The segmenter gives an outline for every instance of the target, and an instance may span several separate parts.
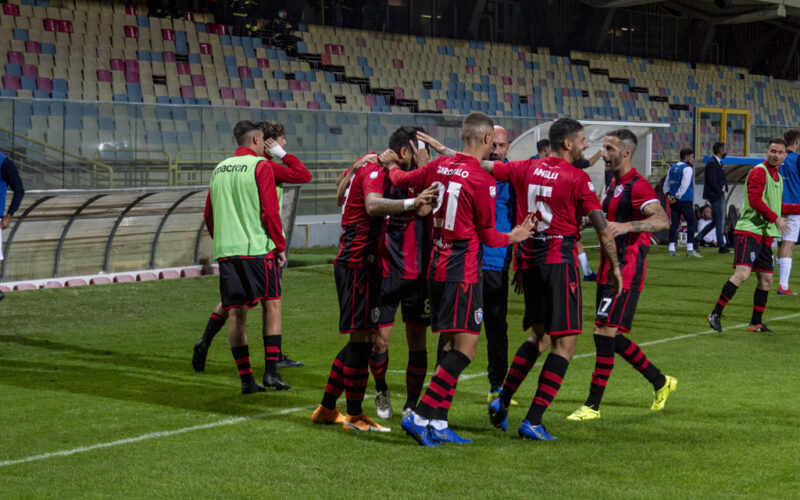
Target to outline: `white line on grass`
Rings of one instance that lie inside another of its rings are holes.
[[[316,406],[304,406],[306,407],[289,408],[273,412],[266,412],[246,417],[239,417],[168,431],[153,432],[135,437],[66,450],[47,453],[14,460],[0,461],[0,467],[4,467],[65,456],[106,448],[124,445],[162,437],[167,437],[194,431],[239,424],[246,421],[260,419],[265,417],[283,415],[314,408]],[[716,333],[710,329],[705,331],[680,335],[672,337],[639,343],[640,346],[652,345],[691,338]],[[487,376],[486,372],[463,375],[458,380],[467,380]],[[800,312],[788,315],[770,318],[773,322],[799,317]],[[742,323],[723,328],[723,330],[729,330],[741,328],[748,325],[748,323]],[[592,357],[596,353],[584,353],[575,355],[573,359]],[[406,373],[402,370],[388,370],[393,373]]]

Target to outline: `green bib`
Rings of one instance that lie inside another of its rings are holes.
[[[266,254],[269,241],[260,217],[261,207],[259,192],[256,180],[256,166],[262,159],[256,156],[246,155],[228,158],[217,165],[212,174],[209,188],[213,211],[214,223],[214,253],[216,259],[234,256],[253,256]]]
[[[741,216],[736,225],[736,230],[745,231],[764,236],[781,237],[781,232],[774,223],[769,223],[750,206],[747,194],[749,179],[749,174],[745,183],[745,193]],[[780,217],[782,204],[783,181],[779,174],[778,181],[773,179],[764,163],[753,167],[764,169],[766,176],[766,183],[762,198],[765,204]]]

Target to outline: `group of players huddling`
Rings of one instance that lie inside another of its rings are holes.
[[[518,432],[523,439],[552,440],[541,419],[559,390],[582,330],[582,299],[576,249],[586,223],[595,229],[602,251],[598,276],[595,326],[596,362],[586,403],[566,418],[575,421],[599,418],[599,406],[618,352],[653,385],[655,396],[651,410],[661,410],[678,381],[661,373],[625,334],[629,332],[644,280],[651,233],[667,229],[668,220],[651,185],[630,164],[638,139],[629,129],[618,129],[605,135],[601,156],[614,175],[601,204],[590,177],[575,165],[586,163],[583,154],[588,146],[581,123],[571,119],[558,119],[549,130],[551,153],[546,158],[509,162],[487,160],[495,147],[495,126],[489,116],[473,111],[462,122],[463,153],[450,150],[414,126],[404,126],[393,133],[385,153],[364,155],[337,180],[343,231],[333,268],[340,305],[339,331],[349,339],[334,358],[320,406],[311,414],[314,424],[339,424],[354,431],[391,431],[365,415],[362,406],[371,367],[377,388],[376,404],[383,419],[392,415],[386,383],[387,349],[397,307],[401,304],[409,351],[402,428],[420,444],[470,443],[448,427],[448,413],[460,374],[475,357],[483,315],[481,244],[494,248],[514,245],[515,283],[524,293],[523,329],[531,333],[515,353],[498,394],[488,405],[492,425],[507,431],[508,406],[538,357],[550,349],[540,373],[536,393]],[[288,389],[274,368],[280,359],[280,306],[269,308],[270,300],[280,299],[280,268],[285,260],[285,243],[280,226],[274,186],[282,170],[299,168],[278,144],[270,141],[270,154],[282,157],[285,168],[265,157],[264,133],[257,125],[241,121],[234,132],[240,147],[234,157],[218,165],[212,177],[206,215],[220,265],[221,310],[229,313],[228,337],[242,381],[242,393],[263,391],[253,378],[244,326],[247,310],[261,301],[264,306],[265,384],[276,389]],[[508,183],[516,193],[516,227],[503,234],[495,229],[496,182]],[[440,335],[440,350],[432,380],[422,393],[428,366],[425,337],[427,327]],[[203,338],[195,347],[195,367],[205,360],[210,331],[218,331],[225,319],[216,311]],[[335,406],[343,391],[346,395],[346,416]],[[219,219],[232,226],[224,232],[212,232]],[[443,155],[429,162],[428,145]]]

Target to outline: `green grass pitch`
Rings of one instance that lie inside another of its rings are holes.
[[[680,381],[663,412],[651,412],[652,387],[619,356],[597,421],[575,423],[564,420],[587,396],[593,363],[592,326],[595,284],[584,283],[584,334],[560,392],[545,416],[545,424],[559,441],[543,443],[520,440],[515,432],[535,392],[539,364],[515,397],[521,405],[511,408],[508,434],[497,431],[488,424],[485,343],[481,338],[478,357],[462,376],[450,414],[453,427],[476,443],[429,450],[418,446],[400,430],[399,412],[404,396],[405,340],[401,325],[391,343],[389,383],[396,412],[390,434],[354,434],[337,427],[312,425],[309,415],[320,400],[331,360],[346,339],[337,333],[338,310],[329,250],[294,255],[295,263],[317,264],[287,269],[284,280],[284,351],[307,366],[281,372],[293,391],[240,396],[238,376],[223,332],[211,347],[206,373],[195,374],[190,365],[191,352],[219,295],[215,277],[9,293],[0,308],[0,498],[86,497],[259,498],[512,498],[617,498],[796,497],[800,491],[799,372],[798,368],[800,297],[769,296],[765,320],[775,334],[747,333],[755,279],[748,280],[725,310],[723,334],[710,333],[705,320],[731,270],[731,257],[705,251],[705,259],[667,258],[665,246],[650,252],[647,280],[631,334],[657,366]],[[263,372],[260,309],[252,309],[249,322],[253,363],[257,377]],[[509,319],[510,355],[524,338],[520,328],[523,302],[512,294]],[[372,416],[374,386],[371,379],[365,409]],[[428,337],[429,359],[434,357],[436,338]],[[591,263],[597,267],[597,250],[589,250]]]

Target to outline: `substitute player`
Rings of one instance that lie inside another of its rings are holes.
[[[607,383],[613,369],[615,352],[619,354],[636,368],[653,386],[656,395],[650,409],[657,411],[663,409],[667,398],[677,385],[677,379],[662,374],[634,342],[627,338],[623,333],[629,333],[646,274],[646,258],[649,248],[651,234],[669,228],[669,222],[652,186],[630,163],[638,143],[636,136],[629,129],[618,129],[607,134],[604,139],[602,154],[607,169],[613,171],[614,177],[606,191],[602,206],[608,221],[608,227],[615,237],[618,258],[622,269],[623,293],[617,297],[615,288],[609,279],[609,261],[601,254],[596,300],[596,315],[594,331],[594,341],[596,348],[596,362],[586,403],[566,418],[575,421],[600,418],[599,406]]]
[[[780,167],[780,174],[783,179],[784,188],[783,195],[783,203],[794,204],[800,203],[800,174],[797,149],[800,144],[800,130],[791,129],[784,132],[784,139],[786,143],[787,155]],[[789,281],[792,265],[792,254],[800,232],[800,215],[787,215],[787,230],[782,233],[778,248],[777,260],[779,271],[779,285],[777,291],[777,295],[797,295],[790,288]]]
[[[582,301],[576,254],[576,239],[582,217],[588,215],[610,264],[610,277],[615,297],[622,292],[622,280],[613,233],[607,225],[593,185],[587,173],[573,166],[583,160],[583,151],[588,147],[582,125],[573,119],[559,119],[551,127],[548,134],[552,149],[551,156],[540,160],[526,160],[507,163],[496,162],[485,167],[499,180],[511,182],[518,195],[517,218],[534,215],[538,220],[535,234],[518,246],[515,257],[521,273],[525,299],[524,331],[532,327],[531,337],[521,345],[513,359],[499,396],[489,404],[490,420],[496,427],[506,430],[508,408],[511,398],[547,345],[552,345],[541,371],[537,391],[526,417],[519,426],[518,434],[525,439],[546,440],[556,439],[542,426],[542,416],[558,392],[576,347],[577,337],[582,328]]]
[[[707,319],[711,327],[718,332],[722,332],[721,317],[724,308],[734,295],[741,284],[749,278],[751,271],[755,271],[758,281],[753,300],[753,311],[748,331],[753,332],[771,332],[762,319],[773,277],[773,257],[771,247],[774,238],[788,230],[786,219],[778,214],[800,214],[800,205],[782,203],[783,195],[783,183],[779,169],[787,154],[786,144],[783,138],[774,138],[768,143],[765,161],[755,167],[749,172],[745,182],[747,196],[744,199],[741,216],[736,225],[734,233],[735,244],[734,263],[735,272],[725,284],[713,310]]]
[[[416,409],[402,420],[403,429],[422,446],[437,446],[440,442],[469,443],[449,428],[447,416],[459,375],[474,358],[483,317],[482,302],[482,281],[480,275],[480,243],[495,247],[504,247],[523,240],[530,235],[532,224],[529,217],[508,234],[496,232],[493,197],[497,195],[495,181],[481,169],[480,161],[488,157],[493,147],[494,125],[491,119],[483,113],[471,112],[462,121],[462,138],[465,150],[450,157],[441,157],[417,170],[406,172],[394,165],[389,173],[393,185],[418,190],[434,184],[439,189],[439,200],[433,211],[434,222],[433,247],[428,273],[430,294],[432,331],[443,335],[445,343],[445,352],[427,389]],[[391,152],[387,152],[388,157],[396,162]]]
[[[282,230],[278,201],[272,168],[263,158],[264,150],[263,132],[257,125],[247,121],[239,121],[232,132],[239,146],[234,155],[217,165],[212,174],[204,215],[207,228],[214,241],[214,257],[219,261],[220,275],[220,291],[222,308],[229,313],[228,340],[241,378],[243,394],[263,392],[264,388],[257,384],[252,374],[246,330],[246,312],[267,295],[267,270],[270,264],[281,267],[285,261],[285,241]],[[269,239],[275,243],[274,257],[268,254]]]
[[[2,249],[2,231],[8,229],[10,225],[12,217],[18,209],[24,196],[24,187],[17,168],[13,161],[5,155],[0,152],[0,260],[4,260]],[[15,193],[7,210],[5,210],[5,205],[6,193],[9,188]],[[4,293],[0,290],[0,301],[5,297]]]
[[[376,163],[370,163],[361,168],[353,169],[344,198],[339,254],[334,261],[334,275],[339,298],[340,312],[339,333],[349,335],[349,341],[334,359],[321,403],[312,415],[312,422],[322,424],[342,423],[344,428],[361,431],[390,432],[389,428],[377,424],[363,413],[362,404],[368,380],[368,364],[379,317],[378,301],[379,297],[380,275],[377,265],[378,244],[385,216],[419,209],[435,200],[437,195],[436,188],[421,190],[417,197],[394,201],[384,197],[388,181],[386,168]],[[347,415],[343,418],[336,408],[336,401],[344,390],[347,398]]]

